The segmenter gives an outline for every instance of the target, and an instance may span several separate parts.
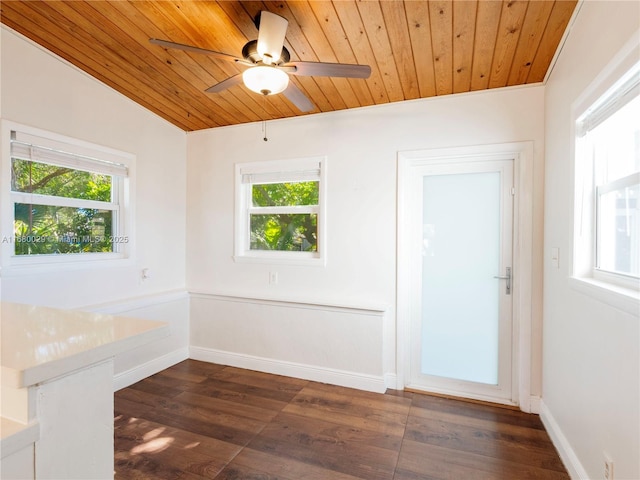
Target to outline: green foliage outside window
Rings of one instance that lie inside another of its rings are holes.
[[[319,197],[319,182],[315,181],[302,182],[259,184],[252,185],[252,203],[254,207],[266,208],[250,215],[250,249],[257,250],[297,251],[317,252],[317,213],[302,212],[297,214],[294,207],[310,207],[318,205]],[[292,207],[289,211],[268,212],[268,207]]]
[[[110,210],[106,210],[26,203],[16,203],[14,213],[14,238],[16,255],[79,253],[90,252],[113,252],[112,230],[114,213]],[[12,190],[16,192],[30,193],[49,196],[110,202],[112,198],[112,176],[93,173],[13,158],[11,173]]]
[[[318,205],[319,197],[319,182],[315,181],[307,181],[305,182],[286,183],[256,184],[252,184],[252,198],[253,206],[260,207],[291,206],[301,206]]]

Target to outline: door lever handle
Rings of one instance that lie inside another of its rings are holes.
[[[493,278],[498,279],[502,279],[507,280],[506,285],[506,289],[505,293],[510,296],[511,290],[511,267],[507,267],[506,270],[506,275],[504,276],[497,275],[493,276]]]

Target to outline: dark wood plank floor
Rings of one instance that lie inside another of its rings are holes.
[[[188,360],[115,393],[115,479],[321,480],[532,479],[565,479],[569,478],[538,417],[513,410],[417,394],[395,391],[382,395],[196,361]]]

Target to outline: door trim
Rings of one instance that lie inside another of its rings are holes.
[[[513,230],[513,308],[512,367],[513,403],[518,405],[522,411],[531,412],[532,291],[533,219],[533,142],[510,143],[398,152],[397,189],[397,294],[396,302],[397,324],[396,348],[397,356],[397,389],[403,389],[410,380],[410,343],[411,287],[410,280],[412,271],[410,246],[411,230],[410,213],[412,205],[419,201],[410,187],[414,168],[436,163],[448,163],[511,159],[514,163],[514,180],[515,184]]]

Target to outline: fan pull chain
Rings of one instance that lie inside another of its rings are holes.
[[[267,127],[266,118],[267,114],[266,107],[266,95],[264,95],[263,98],[263,110],[264,114],[262,128],[263,135],[263,139],[266,143],[268,141],[267,134]]]

